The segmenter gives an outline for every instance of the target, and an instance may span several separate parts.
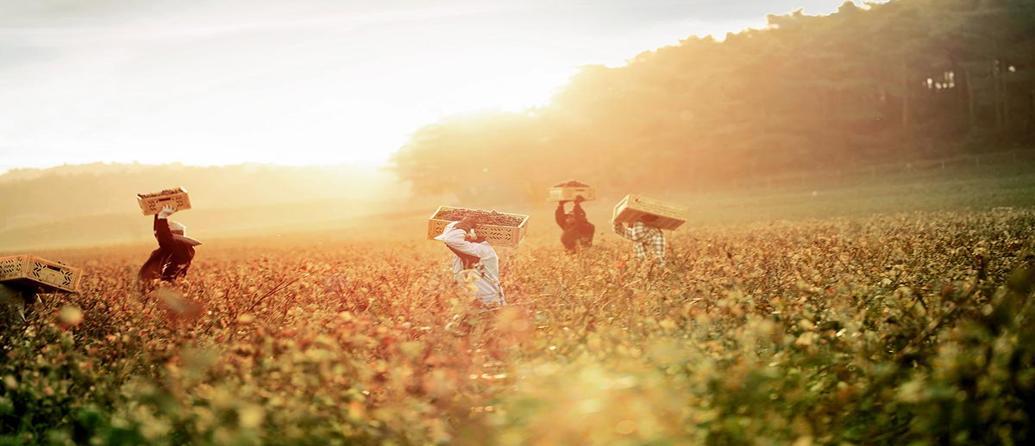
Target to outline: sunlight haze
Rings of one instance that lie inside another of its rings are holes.
[[[379,166],[419,128],[449,115],[487,110],[515,111],[546,104],[581,66],[592,64],[619,65],[642,51],[676,43],[691,35],[716,35],[765,24],[766,13],[785,13],[802,6],[809,13],[832,12],[841,1],[720,1],[492,2],[456,1],[428,3],[416,1],[361,2],[343,1],[242,2],[0,1],[0,170],[104,161],[212,165],[253,162],[295,165],[338,163]]]

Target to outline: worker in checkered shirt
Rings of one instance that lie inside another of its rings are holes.
[[[655,215],[646,214],[630,226],[623,223],[614,222],[614,230],[617,234],[634,242],[634,250],[637,258],[641,260],[646,260],[649,251],[658,266],[664,266],[667,243],[663,231],[653,224],[657,219]]]

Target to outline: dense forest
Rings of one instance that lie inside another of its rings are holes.
[[[926,159],[1030,147],[1035,140],[1035,0],[895,0],[885,3],[859,6],[847,1],[832,15],[812,16],[800,13],[768,17],[768,27],[728,34],[724,39],[690,37],[677,45],[644,52],[621,67],[586,66],[544,107],[522,113],[496,113],[454,117],[420,129],[394,159],[395,171],[419,193],[456,193],[463,198],[523,198],[542,195],[543,186],[572,176],[608,187],[644,190],[693,190],[722,186],[736,178],[755,177],[791,172],[844,169],[903,160]]]

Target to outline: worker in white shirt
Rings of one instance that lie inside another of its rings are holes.
[[[452,267],[455,279],[462,284],[473,284],[475,297],[484,305],[502,305],[506,303],[500,283],[499,259],[493,247],[477,235],[475,227],[477,223],[473,218],[469,217],[462,220],[447,224],[442,234],[434,238],[441,241],[455,254]]]

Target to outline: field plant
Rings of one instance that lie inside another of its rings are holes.
[[[995,212],[939,212],[691,228],[672,234],[669,270],[651,272],[637,265],[624,241],[607,237],[578,257],[565,255],[556,239],[532,238],[516,250],[501,250],[503,283],[510,305],[489,311],[470,306],[466,288],[451,281],[445,247],[428,241],[362,241],[313,244],[260,240],[214,243],[201,250],[186,282],[141,290],[132,279],[147,249],[123,248],[63,253],[88,271],[79,296],[48,296],[27,322],[0,328],[0,444],[455,444],[544,445],[567,444],[1029,444],[1035,436],[1035,370],[1033,210]]]

